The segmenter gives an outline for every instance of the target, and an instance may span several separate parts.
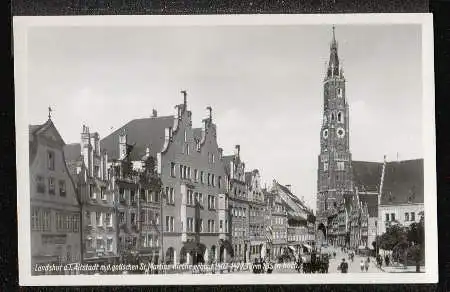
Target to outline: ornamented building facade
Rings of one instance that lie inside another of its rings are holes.
[[[252,261],[256,258],[260,258],[264,247],[265,239],[265,204],[264,193],[261,184],[261,179],[260,175],[259,170],[255,169],[255,170],[245,173],[245,179],[247,187],[247,192],[249,196],[249,226],[250,248],[250,260]]]
[[[187,108],[187,101],[186,94],[184,91],[184,103],[177,105],[175,115],[159,117],[154,110],[153,117],[133,120],[102,140],[102,147],[108,150],[110,161],[120,156],[117,150],[121,133],[125,131],[127,139],[126,144],[133,146],[128,155],[136,170],[142,164],[141,159],[145,154],[155,158],[157,171],[162,183],[162,202],[160,219],[163,231],[161,235],[161,256],[165,263],[192,263],[225,260],[233,253],[230,241],[230,220],[228,212],[228,199],[226,195],[226,186],[225,174],[222,159],[222,150],[217,146],[216,126],[213,122],[211,108],[207,108],[207,116],[203,121],[203,128],[192,128],[192,114]]]
[[[81,244],[80,203],[76,190],[65,161],[63,147],[66,145],[49,116],[48,121],[41,125],[29,125],[29,148],[30,154],[29,158],[30,172],[30,204],[31,231],[30,235],[31,253],[31,267],[33,275],[45,274],[37,266],[49,264],[62,265],[81,262]],[[54,271],[54,274],[64,274],[64,270]]]
[[[245,179],[245,163],[241,160],[240,151],[240,145],[236,145],[234,155],[223,156],[223,162],[226,178],[228,190],[232,241],[234,253],[234,260],[240,262],[248,262],[250,258],[250,249],[249,210],[249,196]]]
[[[98,262],[103,263],[114,262],[117,255],[117,245],[116,226],[114,204],[114,195],[109,184],[107,168],[107,154],[101,151],[99,141],[99,133],[90,133],[88,126],[83,126],[81,137],[81,143],[69,144],[64,147],[65,158],[80,197],[82,219],[81,220],[82,226],[81,232],[83,256],[83,262],[88,263]]]

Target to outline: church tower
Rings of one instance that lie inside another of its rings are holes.
[[[318,158],[318,181],[317,204],[317,224],[323,223],[327,227],[327,216],[331,215],[344,200],[344,198],[352,194],[351,155],[349,141],[349,108],[346,96],[344,72],[342,67],[339,63],[338,50],[338,45],[335,38],[335,29],[333,25],[333,31],[332,40],[330,46],[330,57],[326,74],[323,84],[324,93],[323,116],[322,125],[320,131],[320,154]]]

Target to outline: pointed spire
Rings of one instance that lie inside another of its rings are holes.
[[[332,31],[332,39],[330,47],[330,57],[328,65],[327,76],[330,77],[339,76],[340,71],[338,53],[337,42],[335,36],[335,27],[333,24]]]
[[[51,120],[51,114],[52,110],[50,106],[48,108],[48,119]]]

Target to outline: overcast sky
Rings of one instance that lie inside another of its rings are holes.
[[[292,184],[296,195],[303,198],[314,210],[317,184],[317,160],[323,103],[323,78],[332,34],[330,26],[301,26],[188,27],[111,27],[107,28],[91,27],[43,27],[30,29],[28,36],[28,73],[29,124],[41,124],[47,119],[47,107],[52,106],[54,122],[66,143],[79,142],[83,122],[104,137],[131,120],[150,116],[154,107],[160,115],[174,114],[174,105],[182,102],[181,89],[188,90],[188,106],[193,114],[193,127],[200,127],[202,118],[206,116],[205,106],[213,106],[213,120],[217,123],[219,144],[224,150],[224,154],[231,154],[235,144],[240,144],[242,156],[249,170],[259,168],[264,181],[270,183],[274,177],[282,184]],[[391,25],[353,26],[336,26],[340,60],[343,64],[347,82],[347,96],[350,106],[350,145],[354,160],[382,161],[385,154],[391,159],[410,159],[423,157],[422,128],[421,30],[419,25]]]

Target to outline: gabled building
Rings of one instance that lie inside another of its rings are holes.
[[[65,143],[49,116],[49,118],[43,125],[29,125],[30,204],[31,231],[30,235],[31,257],[31,269],[33,276],[47,273],[39,269],[39,265],[53,264],[57,266],[81,262],[81,235],[80,212],[80,201],[73,181],[66,164],[63,150]],[[65,270],[61,269],[50,273],[55,274],[66,274]]]
[[[81,210],[82,215],[81,220],[82,224],[81,235],[83,247],[83,261],[86,263],[99,263],[104,264],[114,262],[117,258],[117,240],[114,204],[114,198],[108,178],[107,165],[107,153],[101,151],[100,147],[99,134],[90,132],[89,128],[83,125],[83,129],[81,135],[81,143],[68,144],[64,147],[64,151],[66,162],[79,194]]]
[[[274,180],[273,183],[272,190],[279,195],[283,203],[287,216],[287,243],[289,248],[296,253],[300,252],[302,245],[310,245],[314,240],[314,234],[311,233],[308,224],[313,213],[306,205],[305,203],[292,193],[290,185],[283,185]]]
[[[252,261],[256,258],[261,258],[264,246],[265,240],[265,202],[264,193],[261,184],[261,179],[260,175],[259,170],[255,169],[255,170],[245,173],[245,180],[247,187],[247,192],[249,196],[249,226],[250,248],[250,260]]]
[[[286,207],[277,191],[273,187],[269,190],[264,190],[264,196],[266,203],[266,218],[265,222],[266,226],[266,257],[275,260],[284,253],[284,251],[287,247],[287,214]]]
[[[226,178],[228,193],[230,213],[230,221],[231,227],[232,243],[234,250],[234,260],[240,262],[248,262],[250,258],[250,244],[249,215],[249,196],[245,179],[245,164],[241,158],[240,153],[240,145],[236,145],[234,155],[223,156],[223,161]]]
[[[207,116],[202,122],[203,126],[199,128],[192,128],[192,114],[187,107],[186,91],[184,95],[184,103],[175,106],[175,115],[158,117],[155,110],[152,117],[132,120],[109,135],[101,141],[102,148],[108,151],[109,161],[112,163],[121,157],[117,145],[123,142],[126,134],[125,145],[132,145],[127,154],[135,170],[142,166],[142,157],[147,154],[155,159],[157,172],[162,184],[161,196],[162,200],[160,219],[162,230],[161,237],[158,243],[161,244],[161,258],[164,263],[172,263],[224,261],[233,253],[231,249],[227,198],[224,168],[222,158],[222,149],[218,148],[216,126],[213,122],[212,109],[207,107]],[[128,193],[131,199],[123,198],[131,202],[136,193],[130,185]],[[130,212],[134,210],[125,210]]]

